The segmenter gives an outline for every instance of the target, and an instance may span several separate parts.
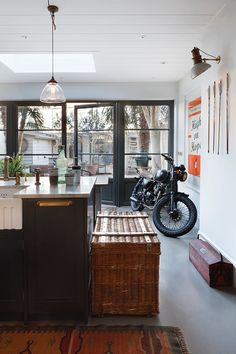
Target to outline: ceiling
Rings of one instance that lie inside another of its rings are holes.
[[[177,81],[188,73],[191,67],[191,49],[195,46],[201,46],[201,39],[205,29],[214,18],[230,0],[138,0],[92,0],[88,1],[74,0],[50,0],[50,4],[59,6],[59,11],[56,15],[55,52],[60,53],[91,53],[94,57],[96,72],[84,73],[71,73],[55,72],[55,78],[61,82],[134,82]],[[0,23],[0,53],[51,53],[51,21],[47,8],[48,0],[17,0],[5,1],[1,0]],[[0,62],[0,82],[43,82],[50,79],[50,73],[38,73],[16,74]]]

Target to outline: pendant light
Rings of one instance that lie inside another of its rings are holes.
[[[52,72],[52,76],[42,91],[40,98],[40,101],[44,103],[49,103],[49,104],[66,102],[65,101],[65,96],[62,89],[55,79],[54,76],[54,30],[56,29],[55,20],[55,13],[59,10],[57,6],[53,5],[48,5],[48,10],[50,14],[52,25],[51,30],[52,28],[51,39],[52,39],[51,46],[51,58]]]

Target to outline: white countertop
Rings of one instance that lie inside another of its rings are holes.
[[[19,198],[24,199],[31,198],[29,199],[37,198],[35,199],[42,198],[88,198],[90,195],[96,181],[96,176],[81,176],[80,184],[72,186],[66,186],[66,184],[59,184],[55,186],[50,185],[49,181],[49,177],[40,177],[40,185],[38,186],[35,185],[35,177],[29,177],[24,183],[27,187],[19,191],[14,194],[14,198]]]

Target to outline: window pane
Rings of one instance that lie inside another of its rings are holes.
[[[132,178],[138,176],[137,169],[143,173],[148,173],[155,174],[155,172],[159,169],[167,168],[167,164],[163,157],[160,156],[162,155],[152,155],[150,160],[147,156],[137,155],[126,155],[125,158],[125,177],[128,178]]]
[[[74,163],[75,150],[74,152],[74,106],[79,104],[77,103],[68,103],[69,104],[66,104],[67,119],[66,117],[67,123],[67,145],[66,147],[67,151],[66,151],[69,165]]]
[[[78,131],[84,131],[105,130],[109,130],[113,129],[113,107],[109,106],[103,106],[105,107],[82,108],[78,109]]]
[[[24,155],[23,159],[26,169],[29,173],[33,172],[36,167],[40,167],[42,173],[48,173],[48,167],[54,163],[58,153],[58,147],[62,142],[62,134],[61,130],[62,124],[62,110],[61,106],[18,106],[18,152]]]
[[[125,116],[125,129],[169,129],[169,106],[164,105],[160,106],[152,106],[150,105],[146,106],[142,106],[126,105],[124,110]]]
[[[0,106],[0,130],[6,130],[7,116],[7,107],[5,106]]]
[[[18,149],[19,153],[36,155],[41,154],[58,154],[58,147],[61,143],[61,132],[53,131],[18,131]]]
[[[0,131],[0,155],[6,155],[6,131]]]
[[[169,135],[168,131],[154,130],[133,130],[127,131],[126,129],[125,134],[125,153],[141,153],[146,154],[151,153],[155,154],[160,153],[168,153],[168,139]]]
[[[77,134],[78,150],[76,154],[78,157],[78,163],[82,165],[83,168],[93,174],[113,174],[113,122],[114,110],[113,106],[100,106],[93,103],[90,107],[81,107],[76,107],[78,130]],[[71,142],[73,142],[73,138],[71,138]]]
[[[108,153],[112,154],[113,152],[113,132],[111,131],[106,131],[102,132],[90,132],[78,133],[78,154],[83,153]]]
[[[81,153],[81,146],[83,143],[81,140],[81,132],[84,131],[86,135],[88,131],[95,130],[102,130],[100,131],[106,130],[113,129],[113,107],[109,106],[98,107],[94,107],[95,103],[94,102],[88,103],[82,103],[75,102],[73,103],[68,103],[67,106],[67,157],[72,164],[75,155],[74,148],[74,112],[75,106],[82,106],[77,110],[78,120],[78,131],[80,131],[78,139],[79,151]],[[104,147],[98,147],[99,143],[97,142],[95,147],[95,151],[91,152],[99,152],[100,148],[102,152],[106,152],[106,148],[104,151]],[[85,104],[87,106],[91,105],[91,107],[83,108]],[[101,141],[100,145],[104,145]],[[86,148],[84,152],[88,152]]]
[[[102,155],[102,154],[97,155],[95,154],[88,155],[84,154],[79,154],[78,157],[78,164],[82,165],[83,170],[90,172],[92,174],[113,174],[113,155],[111,154]]]
[[[62,114],[62,110],[60,106],[18,106],[18,130],[32,130],[53,129],[61,129]]]
[[[0,155],[6,155],[6,137],[7,119],[7,107],[5,106],[0,106]]]
[[[40,155],[42,156],[32,155],[28,155],[30,156],[25,155],[23,156],[24,166],[24,171],[27,173],[34,173],[35,168],[40,168],[41,170],[41,174],[48,174],[48,168],[51,166],[55,165],[56,160],[57,156],[48,156]]]

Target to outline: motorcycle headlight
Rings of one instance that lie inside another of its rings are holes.
[[[183,172],[179,175],[179,179],[181,182],[185,182],[186,181],[188,176],[187,172]]]

